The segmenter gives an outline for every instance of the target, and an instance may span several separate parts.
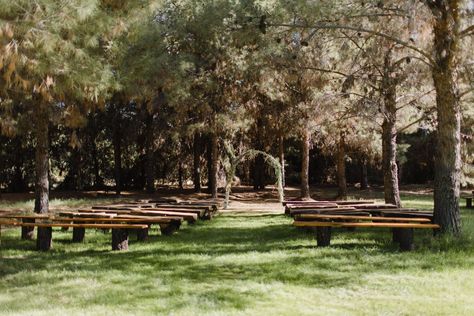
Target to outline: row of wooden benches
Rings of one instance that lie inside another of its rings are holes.
[[[188,201],[166,201],[144,200],[126,203],[96,206],[86,209],[80,209],[76,211],[64,211],[53,214],[6,214],[0,215],[0,225],[16,227],[22,227],[21,239],[34,239],[34,227],[38,228],[37,245],[37,250],[49,250],[52,246],[52,228],[59,227],[64,230],[72,228],[73,232],[72,242],[83,242],[86,229],[93,229],[112,230],[112,250],[128,250],[129,231],[135,231],[139,240],[145,240],[148,236],[148,231],[151,225],[159,225],[162,235],[170,235],[179,229],[184,220],[193,225],[198,219],[209,220],[216,214],[221,205],[213,201],[198,201],[194,202]]]
[[[432,222],[433,216],[432,212],[422,212],[415,209],[407,208],[398,208],[397,206],[388,204],[377,204],[373,201],[288,201],[284,203],[285,205],[285,213],[293,217],[294,221],[293,225],[297,227],[310,228],[316,231],[317,245],[323,247],[330,245],[331,236],[333,228],[346,228],[352,230],[359,227],[378,228],[388,228],[392,229],[393,237],[393,241],[399,243],[400,249],[405,251],[413,249],[414,229],[439,229],[438,225]]]

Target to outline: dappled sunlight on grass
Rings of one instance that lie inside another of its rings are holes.
[[[19,241],[19,230],[6,230],[2,232],[0,276],[0,313],[22,314],[43,313],[81,314],[85,311],[94,314],[147,314],[152,313],[184,315],[197,314],[222,315],[257,315],[274,313],[279,315],[350,314],[379,314],[381,310],[388,314],[473,314],[474,308],[471,303],[474,295],[474,254],[473,243],[474,219],[472,211],[463,210],[464,236],[458,240],[437,240],[427,231],[416,232],[417,251],[402,254],[391,242],[391,235],[388,230],[335,230],[332,247],[317,249],[313,233],[292,227],[290,218],[277,214],[258,214],[222,215],[210,221],[185,226],[174,236],[160,236],[158,230],[152,230],[149,241],[138,243],[132,235],[129,252],[110,252],[110,235],[99,231],[87,231],[85,244],[70,244],[71,232],[53,231],[54,250],[45,254],[34,251],[34,242]],[[414,203],[429,203],[423,199],[411,198]]]

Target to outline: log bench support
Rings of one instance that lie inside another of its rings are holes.
[[[473,206],[472,202],[473,198],[471,197],[467,197],[465,198],[466,202],[466,208],[473,208]]]
[[[22,226],[21,229],[21,239],[24,240],[33,240],[34,236],[34,227],[30,226]],[[35,221],[35,219],[27,218],[23,218],[22,221],[24,223],[34,223]]]
[[[403,251],[412,251],[414,248],[414,229],[412,228],[402,228],[398,229],[398,241],[400,246],[400,250]]]
[[[112,229],[112,250],[116,250],[120,251],[124,250],[128,250],[129,233],[128,229],[118,228],[120,229]]]
[[[137,237],[137,241],[144,241],[148,239],[149,233],[149,228],[145,228],[143,229],[137,229],[136,232]]]
[[[75,243],[81,243],[84,241],[85,233],[85,228],[81,227],[73,227],[73,234],[72,241]]]
[[[52,227],[38,227],[37,230],[37,242],[36,244],[37,250],[42,251],[47,251],[51,249],[52,247]]]
[[[317,227],[316,230],[316,238],[318,247],[325,247],[330,246],[332,227],[327,226],[329,227]]]
[[[180,226],[180,222],[171,222],[167,224],[160,224],[160,228],[161,232],[162,235],[169,236],[176,232],[178,230]]]

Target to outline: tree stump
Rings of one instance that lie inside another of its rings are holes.
[[[168,224],[164,224],[160,225],[160,228],[162,235],[169,236],[176,232],[179,228],[180,227],[180,223],[178,222],[172,222]]]
[[[137,238],[138,241],[146,241],[144,240],[148,239],[149,232],[149,228],[146,228],[142,229],[138,229],[136,230]]]
[[[331,233],[331,227],[317,227],[316,232],[317,245],[320,247],[326,247],[330,245]]]
[[[120,250],[118,251],[124,250],[128,250],[128,245],[129,233],[127,229],[112,229],[112,250]]]
[[[74,227],[73,230],[73,234],[72,241],[75,243],[80,243],[84,241],[85,233],[85,228],[79,227]]]
[[[43,251],[47,251],[51,249],[52,247],[52,227],[38,227],[37,230],[37,240],[36,247],[37,245],[37,250]]]
[[[400,230],[399,228],[398,238],[400,245],[400,250],[403,251],[410,251],[414,249],[414,242],[413,244],[414,238],[414,229],[412,228],[401,228]]]
[[[34,227],[32,226],[27,226],[29,227],[22,226],[21,231],[21,239],[24,240],[33,240],[34,236]],[[33,219],[29,219],[25,218],[21,221],[24,223],[33,223],[36,221]]]

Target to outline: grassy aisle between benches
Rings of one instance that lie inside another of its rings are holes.
[[[464,209],[463,214],[465,237],[453,243],[432,239],[430,232],[422,230],[415,237],[418,247],[415,252],[403,253],[391,241],[391,236],[380,229],[358,229],[356,234],[345,231],[335,235],[330,248],[317,248],[312,234],[296,230],[290,225],[293,220],[282,215],[236,214],[225,214],[212,221],[198,222],[192,227],[183,229],[166,239],[161,238],[154,229],[148,242],[129,241],[133,244],[128,252],[110,252],[109,236],[99,231],[91,231],[84,243],[71,244],[70,232],[55,231],[55,248],[49,253],[35,252],[34,241],[20,241],[17,230],[5,231],[3,237],[9,247],[0,249],[0,303],[4,313],[27,314],[34,310],[40,314],[64,314],[81,315],[85,311],[96,314],[158,314],[193,315],[301,314],[314,315],[323,310],[338,314],[348,314],[363,310],[365,314],[426,314],[469,315],[474,313],[472,302],[474,295],[474,213]],[[418,199],[406,207],[431,207],[427,199]]]

